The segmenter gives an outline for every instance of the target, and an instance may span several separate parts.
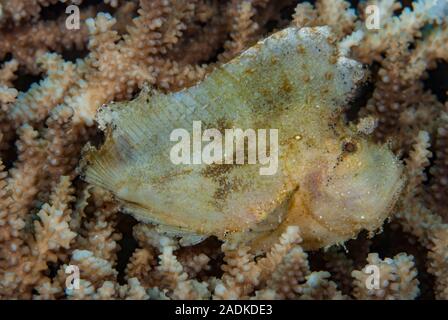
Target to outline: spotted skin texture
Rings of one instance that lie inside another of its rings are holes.
[[[113,104],[101,109],[97,117],[101,128],[106,132],[106,141],[98,150],[92,147],[86,148],[83,159],[82,172],[87,182],[111,191],[122,204],[124,209],[140,220],[158,225],[159,230],[187,238],[201,239],[211,235],[232,241],[249,243],[256,250],[264,250],[290,224],[298,225],[302,230],[305,248],[315,249],[344,241],[355,236],[362,229],[373,231],[379,228],[389,214],[402,185],[402,169],[400,163],[386,146],[375,145],[365,136],[343,121],[343,109],[365,77],[362,65],[341,55],[328,27],[313,28],[288,28],[276,33],[255,45],[230,62],[217,68],[199,84],[175,93],[165,94],[145,90],[133,101]],[[176,165],[171,162],[169,156],[173,143],[169,139],[172,129],[183,128],[192,131],[192,121],[201,121],[206,128],[278,129],[279,135],[278,169],[275,175],[259,175],[260,164],[218,164]]]

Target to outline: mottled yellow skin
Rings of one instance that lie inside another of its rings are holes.
[[[84,174],[87,181],[111,191],[122,202],[124,209],[141,220],[157,224],[160,230],[183,236],[190,242],[212,235],[225,239],[248,242],[261,250],[289,224],[300,225],[305,247],[313,249],[342,242],[354,236],[362,229],[374,230],[380,227],[390,210],[401,187],[401,166],[387,147],[374,145],[366,137],[347,126],[341,117],[342,109],[364,75],[361,64],[340,56],[328,28],[289,28],[275,34],[254,46],[229,63],[218,68],[197,86],[167,95],[143,92],[135,101],[117,104],[102,109],[98,116],[100,126],[107,129],[106,141],[99,150],[91,148],[85,152]],[[170,132],[177,128],[192,128],[192,122],[198,120],[212,128],[279,129],[279,169],[273,177],[259,175],[260,164],[230,165],[175,165],[169,160]]]
[[[354,135],[345,137],[355,147],[354,151],[343,150],[344,146],[337,140],[327,141],[328,148],[334,150],[327,154],[316,155],[314,164],[302,168],[306,173],[293,196],[289,200],[282,212],[277,214],[283,217],[280,221],[273,219],[257,226],[249,233],[241,233],[234,235],[234,240],[248,242],[255,248],[263,251],[271,246],[285,230],[288,225],[298,225],[301,229],[301,235],[304,240],[303,246],[307,249],[316,249],[343,242],[354,237],[362,230],[375,231],[381,227],[384,221],[389,215],[403,185],[400,166],[397,160],[385,146],[381,147],[368,142],[361,136]]]

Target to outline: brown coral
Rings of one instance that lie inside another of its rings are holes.
[[[82,1],[0,0],[0,152],[2,160],[0,179],[0,298],[68,299],[231,298],[271,299],[418,298],[419,287],[423,298],[448,299],[448,235],[446,199],[447,193],[447,104],[426,79],[448,60],[446,45],[448,29],[446,1],[416,0],[407,7],[395,0],[361,2],[357,12],[350,1],[317,0],[315,5],[308,2],[256,0],[208,1],[154,0],[85,2],[80,32],[70,32],[64,29],[65,12],[54,19],[47,19],[48,12]],[[366,118],[358,125],[360,134],[372,133],[379,140],[389,141],[404,163],[408,182],[392,220],[404,229],[400,234],[387,227],[383,233],[366,240],[361,236],[347,244],[348,252],[306,252],[300,245],[300,232],[295,226],[288,229],[263,256],[255,256],[245,247],[237,247],[211,239],[193,246],[181,247],[178,240],[159,234],[150,226],[136,223],[121,211],[109,195],[85,185],[76,172],[82,148],[87,141],[97,143],[101,138],[95,128],[95,113],[102,104],[128,99],[147,85],[168,93],[192,85],[221,63],[232,58],[252,43],[289,24],[299,27],[329,25],[334,31],[341,51],[365,64],[371,73],[370,84],[359,103],[359,115],[356,107],[349,109],[350,119]],[[366,258],[368,263],[377,265],[384,280],[379,291],[368,291],[363,282],[368,275],[363,272]],[[365,6],[378,3],[381,14],[381,29],[367,30]],[[67,289],[65,268],[70,264],[79,266],[81,273],[80,290]],[[409,240],[422,251],[421,255],[405,248]],[[427,272],[435,278],[435,285],[427,292]],[[392,237],[389,246],[380,241],[382,237]],[[438,80],[445,91],[447,78]],[[26,82],[34,82],[29,89]]]

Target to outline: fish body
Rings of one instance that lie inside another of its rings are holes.
[[[313,249],[345,241],[364,229],[372,231],[380,227],[389,214],[403,183],[401,164],[387,147],[375,144],[366,136],[344,122],[342,115],[344,107],[365,75],[362,65],[341,55],[329,28],[324,27],[299,29],[291,27],[278,32],[258,43],[228,63],[218,67],[197,85],[178,92],[167,94],[145,90],[133,101],[113,104],[100,109],[97,118],[101,128],[106,132],[105,143],[98,149],[89,146],[85,151],[82,172],[87,182],[111,191],[122,204],[124,209],[140,220],[158,225],[160,230],[185,237],[188,244],[213,234],[222,239],[248,243],[261,250],[288,225],[295,224],[301,227],[305,247]],[[226,129],[278,130],[278,147],[274,151],[278,156],[278,166],[274,174],[262,176],[260,169],[265,167],[262,163],[226,164],[174,164],[170,155],[174,142],[169,138],[174,130],[181,128],[194,135],[193,124],[200,121],[203,129],[215,129],[223,133]]]

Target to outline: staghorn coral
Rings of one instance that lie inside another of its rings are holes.
[[[388,258],[381,260],[376,253],[370,253],[367,258],[368,265],[376,265],[379,269],[379,288],[370,289],[366,287],[366,283],[368,276],[365,271],[355,270],[351,273],[354,279],[354,290],[353,294],[355,298],[362,299],[385,299],[389,300],[398,299],[414,299],[418,296],[419,292],[418,286],[419,282],[416,278],[417,272],[415,268],[412,256],[408,256],[404,253],[396,255],[393,259]]]
[[[448,299],[448,234],[446,198],[448,177],[447,146],[447,105],[445,92],[448,88],[446,74],[434,75],[447,63],[448,5],[445,0],[377,0],[361,1],[356,9],[351,1],[338,0],[294,1],[251,0],[211,1],[196,0],[82,1],[81,28],[75,32],[64,28],[66,6],[80,1],[53,1],[9,0],[0,2],[0,184],[0,297],[28,299],[241,299],[386,299]],[[360,133],[389,144],[403,164],[406,183],[391,218],[377,234],[361,235],[345,244],[346,252],[336,248],[311,252],[304,249],[307,229],[293,224],[273,236],[263,255],[257,256],[246,246],[211,238],[193,245],[168,234],[161,234],[152,226],[136,222],[122,211],[111,195],[80,180],[77,171],[82,149],[87,142],[97,144],[102,140],[95,121],[96,111],[104,104],[130,99],[146,86],[168,94],[193,85],[261,39],[288,26],[300,28],[329,26],[336,36],[333,41],[343,55],[363,63],[370,74],[367,86],[360,91],[360,99],[347,105],[347,117]],[[380,291],[368,291],[365,286],[365,262],[379,266],[383,280]],[[365,8],[373,3],[380,7],[380,30],[367,30]],[[67,289],[65,267],[77,264],[81,273],[80,289]],[[426,290],[428,274],[434,277],[434,286]],[[129,239],[138,241],[135,250]],[[441,90],[433,86],[434,81],[440,83]]]
[[[66,17],[62,16],[58,20],[42,21],[35,24],[30,24],[24,25],[14,28],[14,31],[4,30],[0,31],[0,37],[2,41],[0,45],[0,59],[2,59],[8,54],[18,61],[21,67],[26,69],[32,73],[38,73],[42,68],[36,60],[43,54],[47,52],[60,52],[63,50],[80,50],[84,48],[87,40],[87,27],[85,23],[86,18],[93,16],[94,12],[93,8],[89,8],[81,13],[82,22],[80,30],[67,34],[66,29]]]

